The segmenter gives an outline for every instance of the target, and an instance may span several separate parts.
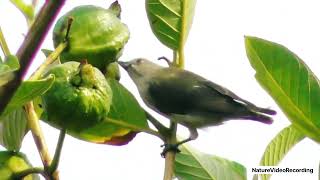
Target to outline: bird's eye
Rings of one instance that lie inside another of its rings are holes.
[[[138,64],[140,64],[144,61],[142,59],[138,59],[136,62]]]

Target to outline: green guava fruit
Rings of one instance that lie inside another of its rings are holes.
[[[115,79],[119,81],[121,77],[121,76],[118,63],[116,62],[112,62],[114,63],[110,63],[107,67],[105,74],[105,76],[108,80],[108,78]]]
[[[6,151],[1,151],[0,154],[0,180],[10,180],[14,179],[14,173],[17,173],[25,170],[31,168],[31,166],[29,162],[27,160],[25,156],[21,153],[17,153]],[[32,180],[37,179],[36,176],[32,175],[29,175],[25,177],[24,176],[23,180]]]
[[[107,81],[102,73],[96,68],[89,64],[71,61],[63,64],[60,64],[53,67],[47,72],[45,76],[52,74],[54,75],[56,79],[52,86],[42,97],[43,108],[46,113],[47,117],[45,121],[57,128],[61,129],[63,128],[75,132],[80,132],[95,125],[100,122],[105,118],[106,118],[109,111],[112,100],[112,91]]]
[[[62,63],[72,60],[73,61],[80,61],[86,58],[89,63],[103,71],[109,63],[116,61],[122,53],[123,48],[129,38],[129,31],[127,26],[121,22],[117,16],[119,15],[112,9],[105,9],[100,7],[89,5],[82,5],[84,6],[79,6],[73,9],[61,17],[54,26],[53,37],[54,46],[57,47],[63,40],[64,42],[67,29],[67,23],[69,18],[73,19],[68,37],[68,48],[61,54],[60,58]]]

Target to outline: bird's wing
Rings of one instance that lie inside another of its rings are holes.
[[[188,113],[192,109],[192,105],[194,104],[192,96],[193,96],[192,88],[189,84],[184,82],[180,80],[175,77],[168,77],[164,78],[158,78],[150,83],[148,90],[150,96],[149,103],[162,113],[169,114],[184,114]]]
[[[252,103],[248,101],[241,98],[231,91],[217,84],[207,80],[204,80],[203,83],[203,85],[212,90],[215,91],[219,92],[220,94],[232,99],[234,101],[239,102],[237,103],[241,103],[244,105],[249,109],[254,112],[259,112],[267,114],[274,115],[276,112],[273,110],[265,108],[258,107]]]

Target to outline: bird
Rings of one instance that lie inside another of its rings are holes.
[[[183,143],[194,140],[198,137],[197,129],[207,127],[221,125],[226,121],[238,119],[243,120],[251,120],[267,124],[272,124],[273,120],[269,115],[275,115],[276,111],[266,108],[259,107],[248,101],[241,98],[231,91],[190,71],[181,69],[174,66],[170,63],[168,59],[164,59],[168,62],[169,67],[161,66],[147,59],[142,58],[138,58],[127,62],[119,61],[120,66],[126,70],[128,74],[135,84],[143,101],[147,106],[161,115],[171,120],[188,128],[190,135],[188,138],[166,149],[168,152],[172,147],[176,148]]]

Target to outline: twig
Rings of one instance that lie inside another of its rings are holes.
[[[1,28],[0,26],[0,45],[3,52],[5,56],[7,56],[11,54],[7,44]]]
[[[66,129],[62,129],[61,131],[60,129],[60,133],[58,141],[55,152],[54,157],[51,164],[50,165],[49,170],[48,168],[48,173],[53,176],[54,179],[58,178],[55,176],[58,175],[54,172],[58,172],[57,170],[59,163],[61,152],[64,140],[66,133]]]
[[[43,64],[41,64],[39,68],[33,73],[29,79],[30,80],[34,80],[39,79],[47,67],[55,61],[61,53],[67,46],[67,42],[62,42],[64,43],[59,44],[59,46],[48,56]]]
[[[14,79],[7,83],[3,88],[4,92],[7,92],[2,96],[0,98],[0,112],[2,112],[21,83],[32,62],[33,59],[41,45],[43,40],[45,37],[52,23],[65,1],[66,0],[54,0],[56,1],[50,0],[52,1],[46,1],[45,5],[41,9],[37,17],[31,27],[23,43],[20,47],[16,55],[20,61],[20,68],[17,72],[16,70]]]
[[[165,155],[165,165],[164,176],[163,180],[172,180],[174,176],[174,164],[175,160],[176,152],[172,151],[167,151]],[[167,144],[174,144],[177,142],[176,135],[177,128],[177,124],[171,121],[170,126],[170,132],[171,133],[167,134],[167,138],[165,142]]]
[[[12,179],[22,179],[27,176],[31,174],[43,174],[44,171],[43,168],[35,167],[33,168],[27,169],[25,170],[14,174]]]
[[[45,141],[42,130],[41,129],[38,120],[39,122],[39,119],[34,109],[33,104],[31,101],[24,106],[24,108],[26,112],[28,121],[28,125],[31,131],[40,156],[44,167],[44,169],[48,169],[49,166],[51,162],[51,158]]]

